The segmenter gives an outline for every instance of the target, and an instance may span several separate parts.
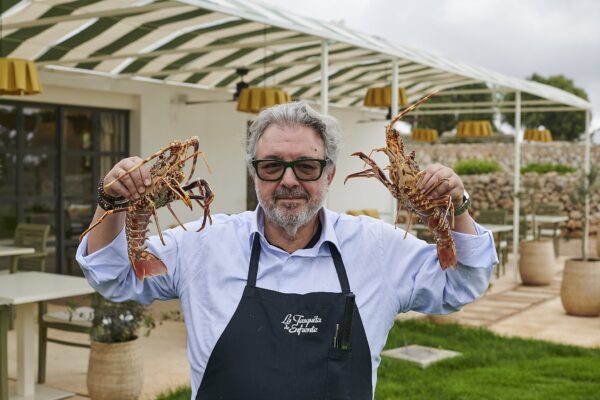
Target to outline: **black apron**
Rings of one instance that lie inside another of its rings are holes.
[[[348,294],[353,297],[340,253],[332,243],[328,243],[342,291],[341,293],[317,292],[302,294],[289,294],[256,287],[256,281],[261,248],[259,235],[255,233],[249,268],[247,284],[240,302],[232,318],[213,349],[195,400],[334,400],[372,400],[372,385],[371,356],[364,328],[356,305],[347,308],[353,312],[349,349],[341,349],[339,344]],[[338,345],[334,346],[336,331]]]

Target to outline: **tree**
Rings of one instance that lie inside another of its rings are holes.
[[[454,129],[459,121],[466,120],[488,120],[493,124],[493,113],[487,114],[458,114],[428,115],[412,116],[408,114],[406,120],[422,128],[427,128],[436,129],[441,134],[446,131]],[[430,99],[427,104],[441,103],[484,102],[492,102],[492,93],[478,93],[476,94],[448,95],[439,94]],[[460,89],[487,89],[487,86],[483,83],[479,84],[474,84],[460,87]]]
[[[578,140],[585,130],[585,111],[575,111],[573,112],[535,112],[522,114],[522,122],[525,127],[535,129],[541,126],[550,130],[555,140],[563,140],[574,141]],[[588,101],[588,95],[583,89],[576,87],[572,79],[567,78],[563,75],[556,75],[546,78],[534,72],[532,76],[526,79],[552,86],[573,94]],[[503,113],[502,120],[514,127],[514,113]],[[522,101],[536,99],[538,97],[523,92],[522,97]],[[505,95],[505,100],[514,101],[514,94]]]

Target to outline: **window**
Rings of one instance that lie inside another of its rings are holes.
[[[0,240],[11,240],[17,222],[44,223],[50,224],[51,228],[49,247],[55,250],[55,255],[47,260],[47,268],[56,272],[80,273],[75,263],[75,252],[79,236],[89,224],[95,210],[97,182],[118,160],[128,155],[128,135],[129,115],[126,111],[55,105],[0,101]]]

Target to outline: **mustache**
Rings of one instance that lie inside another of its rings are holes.
[[[308,200],[308,193],[300,187],[289,188],[281,187],[274,191],[272,196],[275,201],[282,198],[300,198]]]

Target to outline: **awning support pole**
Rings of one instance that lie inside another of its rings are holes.
[[[391,85],[391,118],[393,118],[399,113],[398,106],[398,60],[393,58],[392,62]],[[390,204],[390,214],[392,219],[391,223],[395,223],[397,216],[396,214],[397,210],[397,200],[392,196],[390,196],[391,201]]]
[[[521,92],[517,91],[515,94],[515,119],[514,123],[515,131],[514,141],[515,149],[514,172],[514,196],[513,219],[513,263],[514,261],[513,277],[514,281],[518,283],[519,249],[520,207],[520,200],[519,196],[520,190],[520,146],[521,124]]]
[[[583,232],[582,255],[584,259],[588,257],[589,241],[589,223],[590,201],[590,197],[587,191],[588,182],[587,177],[589,176],[591,168],[591,159],[590,155],[591,145],[591,140],[590,121],[591,115],[590,110],[586,110],[585,125],[585,144],[584,167],[584,171],[586,179],[584,181],[586,192],[584,206],[584,223]]]
[[[321,113],[327,116],[328,112],[328,78],[329,74],[328,65],[328,56],[329,44],[327,40],[323,40],[321,44]]]
[[[391,118],[397,115],[399,111],[398,106],[398,90],[399,92],[398,83],[398,60],[394,59],[392,62],[391,90]]]

